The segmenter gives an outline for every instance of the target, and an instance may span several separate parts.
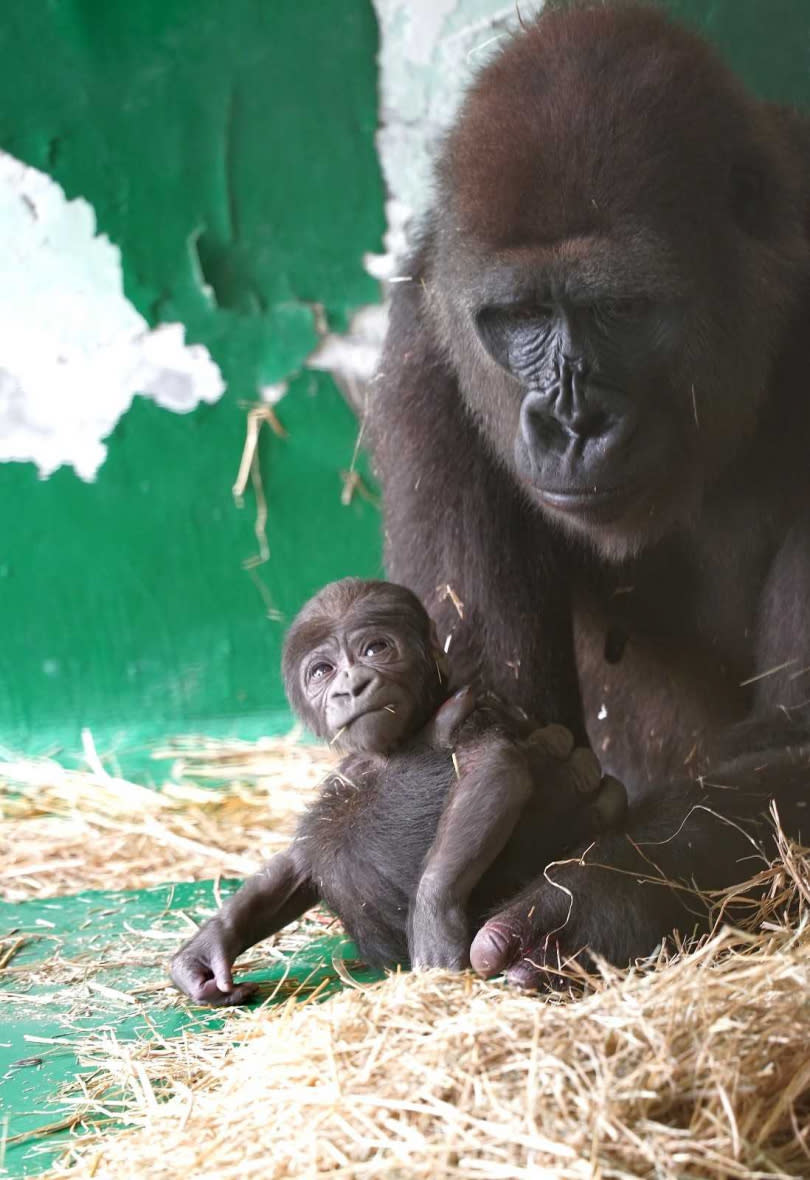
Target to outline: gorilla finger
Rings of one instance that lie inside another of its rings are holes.
[[[217,986],[222,993],[229,993],[233,991],[234,987],[231,968],[231,964],[223,953],[218,951],[212,954],[210,968]]]
[[[581,795],[592,795],[598,790],[602,781],[601,767],[597,758],[593,751],[585,747],[581,747],[574,750],[565,766],[575,790]]]
[[[476,935],[472,943],[469,954],[470,965],[475,972],[486,979],[504,972],[522,954],[522,939],[514,926],[496,918],[487,922]]]
[[[528,956],[521,959],[506,971],[506,980],[512,986],[525,991],[537,991],[545,989],[547,982],[547,973],[541,964],[535,961]]]
[[[603,827],[610,827],[618,825],[625,817],[628,809],[628,799],[624,785],[611,775],[606,775],[602,780],[602,784],[592,806],[599,824]]]
[[[477,703],[477,698],[472,686],[465,686],[443,703],[438,710],[433,721],[434,740],[439,747],[451,747],[457,731],[462,724],[475,710]]]
[[[234,985],[233,989],[224,999],[224,1006],[237,1006],[245,1003],[255,997],[259,989],[259,985],[254,982],[247,981]]]
[[[560,724],[550,724],[542,728],[534,731],[527,740],[531,746],[553,758],[561,761],[570,757],[575,745],[574,738],[570,730]]]
[[[181,991],[193,998],[197,996],[205,983],[211,980],[211,971],[207,966],[195,959],[190,961],[182,955],[174,959],[170,966],[170,977],[175,986]]]
[[[232,987],[230,991],[224,992],[219,989],[213,979],[208,979],[195,990],[191,997],[196,1003],[203,1003],[215,1007],[236,1006],[245,1002],[255,994],[258,986],[254,983],[246,982]]]

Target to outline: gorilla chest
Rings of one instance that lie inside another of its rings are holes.
[[[709,737],[726,726],[745,719],[751,704],[750,690],[744,683],[752,669],[752,641],[756,604],[743,579],[728,576],[694,577],[677,563],[667,562],[664,570],[652,563],[576,596],[574,624],[577,663],[588,735],[604,766],[636,791],[661,783],[663,779],[702,771]]]

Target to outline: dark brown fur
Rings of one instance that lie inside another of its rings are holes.
[[[477,702],[471,693],[460,692],[439,707],[446,694],[431,622],[417,598],[408,590],[385,582],[345,579],[327,586],[305,606],[290,628],[283,653],[284,684],[297,714],[312,730],[348,751],[300,822],[293,844],[254,875],[174,957],[171,978],[194,1000],[215,1004],[239,1004],[254,992],[251,984],[233,984],[232,967],[237,955],[323,899],[341,919],[363,955],[371,964],[461,967],[469,963],[470,917],[475,921],[527,880],[526,866],[533,866],[541,847],[553,848],[603,829],[622,815],[627,799],[618,782],[602,781],[598,762],[589,750],[573,750],[573,737],[559,725],[540,729],[496,702]],[[380,703],[396,701],[391,713]]]
[[[605,767],[628,784],[632,807],[627,837],[603,836],[587,858],[608,868],[570,867],[557,873],[573,900],[542,876],[476,940],[472,962],[487,974],[505,967],[517,984],[539,983],[544,958],[589,947],[618,962],[649,952],[667,931],[705,923],[706,906],[687,892],[637,884],[642,875],[722,888],[749,873],[756,846],[769,853],[767,807],[773,796],[788,830],[800,835],[810,793],[810,690],[810,399],[806,392],[810,277],[808,135],[803,119],[752,98],[704,43],[650,7],[599,3],[546,14],[512,41],[474,85],[438,164],[438,200],[408,271],[414,281],[396,286],[389,335],[371,413],[373,452],[384,490],[388,572],[423,597],[446,640],[453,683],[482,683],[526,710],[588,734]],[[436,590],[449,584],[465,606],[463,621]],[[603,498],[580,510],[569,505],[593,489]],[[579,321],[592,303],[596,316],[590,328]],[[556,337],[544,338],[548,304]]]

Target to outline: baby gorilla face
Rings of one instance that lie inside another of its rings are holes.
[[[375,612],[373,617],[366,611],[352,612],[300,663],[301,687],[319,731],[330,738],[340,751],[385,753],[410,734],[425,720],[425,683],[426,661],[422,643],[386,612]]]

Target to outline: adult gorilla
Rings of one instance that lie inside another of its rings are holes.
[[[557,720],[588,737],[608,770],[627,783],[632,805],[626,834],[599,838],[584,864],[553,869],[485,927],[473,942],[472,963],[485,975],[506,968],[513,983],[534,987],[557,956],[587,946],[618,963],[651,951],[665,932],[706,919],[692,886],[719,888],[749,876],[769,838],[768,803],[775,797],[784,827],[799,835],[810,790],[810,730],[804,705],[810,694],[810,451],[807,132],[796,116],[752,99],[702,42],[652,9],[598,3],[548,13],[515,39],[475,83],[438,163],[436,204],[405,284],[399,285],[371,417],[374,457],[384,487],[387,571],[425,599],[445,639],[456,682],[479,680],[544,720]]]

